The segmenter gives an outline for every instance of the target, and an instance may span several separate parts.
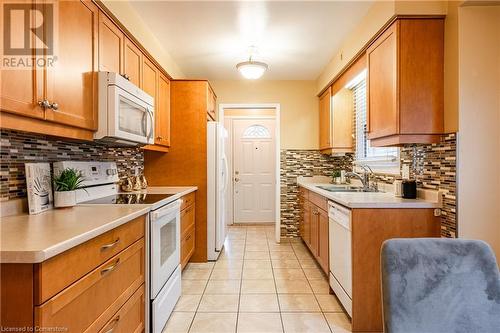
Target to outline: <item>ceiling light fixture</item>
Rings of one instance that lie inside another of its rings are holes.
[[[239,72],[247,79],[259,79],[265,72],[268,68],[268,66],[266,63],[255,61],[252,60],[252,56],[250,56],[248,61],[242,62],[237,64],[236,67]]]

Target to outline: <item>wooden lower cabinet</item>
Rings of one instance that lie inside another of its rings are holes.
[[[440,217],[434,216],[434,209],[404,209],[351,209],[352,241],[352,332],[383,332],[381,281],[381,268],[380,251],[383,241],[394,238],[417,238],[440,237]]]
[[[139,333],[144,331],[145,325],[145,315],[144,311],[145,305],[145,301],[144,286],[139,288],[111,319],[105,325],[98,333]]]
[[[1,264],[1,306],[3,310],[0,319],[0,327],[21,327],[46,329],[58,327],[68,332],[142,332],[144,328],[145,309],[144,305],[145,265],[145,248],[144,231],[146,218],[143,216],[75,247],[39,264]],[[20,299],[13,301],[13,295],[8,295],[11,290],[24,290],[19,295]]]
[[[115,304],[124,304],[129,297],[144,283],[144,240],[142,239],[106,262],[69,287],[40,306],[35,307],[35,326],[44,327],[66,327],[71,332],[84,332],[94,321],[107,312],[111,312],[110,315],[116,312]]]
[[[322,209],[318,209],[318,245],[317,260],[324,272],[328,274],[329,270],[329,220],[327,211]]]
[[[351,209],[352,293],[352,332],[383,332],[382,310],[380,249],[384,241],[393,238],[440,237],[440,218],[434,215],[434,208],[418,209],[403,208],[399,209],[369,208],[365,209]],[[299,199],[301,219],[300,223],[301,237],[310,250],[325,273],[329,274],[329,220],[327,211],[323,209],[327,199],[300,187]]]
[[[320,266],[327,275],[329,271],[329,229],[327,207],[327,203],[326,199],[301,187],[300,189],[299,200],[301,208],[300,213],[301,218],[299,227],[301,236],[307,246],[318,262]]]
[[[319,208],[313,204],[311,202],[311,209],[310,230],[310,247],[309,247],[314,256],[316,257],[318,256],[319,234]]]
[[[181,266],[183,270],[189,261],[194,252],[195,248],[195,233],[196,229],[195,224],[196,221],[195,216],[195,191],[182,197],[181,210]]]

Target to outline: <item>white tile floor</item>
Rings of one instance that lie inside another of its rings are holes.
[[[223,333],[227,332],[250,333],[272,333],[276,332],[319,333],[324,332],[343,333],[351,331],[350,321],[343,312],[335,296],[329,294],[327,278],[318,267],[303,242],[284,240],[279,245],[274,242],[274,227],[247,226],[249,227],[230,227],[223,252],[216,263],[191,263],[184,271],[182,277],[182,295],[163,333]]]

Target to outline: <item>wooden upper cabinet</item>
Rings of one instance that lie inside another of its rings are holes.
[[[158,80],[159,72],[154,65],[149,59],[144,57],[143,59],[142,70],[143,75],[142,76],[142,88],[146,93],[150,95],[154,98],[155,107],[157,103],[158,87]]]
[[[124,68],[123,75],[127,78],[133,83],[137,86],[142,88],[142,73],[143,55],[140,49],[129,39],[125,37],[124,54]]]
[[[331,89],[330,87],[319,97],[319,144],[320,150],[330,149],[332,148],[331,141],[331,122],[332,118],[331,111]]]
[[[331,102],[331,114],[332,118],[331,123],[331,129],[332,139],[331,144],[332,152],[337,153],[345,153],[354,151],[353,144],[353,139],[352,135],[353,131],[353,121],[354,103],[352,90],[345,88],[343,88],[332,97]]]
[[[148,58],[144,57],[143,59],[142,74],[142,89],[147,93],[154,97],[155,103],[155,145],[159,145],[168,147],[170,144],[170,82],[157,68]],[[154,149],[156,147],[146,146],[146,149]]]
[[[43,99],[43,68],[34,67],[31,69],[23,68],[15,69],[1,70],[0,89],[0,110],[18,114],[24,116],[43,119],[45,115],[44,109],[37,104]],[[10,23],[13,30],[11,33],[12,43],[23,43],[24,33],[23,34],[24,24],[20,21],[18,22],[14,21]],[[31,34],[30,42],[36,46],[35,34]],[[10,18],[13,20],[21,19],[14,15]],[[38,57],[41,57],[41,54],[34,54]]]
[[[123,54],[125,37],[123,33],[104,13],[100,12],[99,15],[99,70],[102,71],[114,72],[123,74],[123,65],[124,67]]]
[[[399,116],[397,110],[397,26],[394,24],[380,36],[374,44],[367,50],[368,62],[368,76],[367,87],[368,101],[367,108],[369,109],[368,124],[367,123],[370,139],[397,134],[399,129]]]
[[[367,84],[367,124],[372,146],[387,146],[411,143],[427,143],[438,142],[443,131],[444,87],[444,19],[439,18],[397,19],[385,32],[383,32],[367,50],[367,63],[368,67]]]
[[[58,6],[58,13],[55,17],[57,21],[58,33],[55,39],[55,47],[57,58],[52,67],[47,67],[47,99],[53,107],[46,109],[46,119],[55,122],[92,130],[97,129],[97,95],[98,45],[97,41],[98,23],[98,8],[92,1],[59,1]]]
[[[156,125],[155,144],[164,146],[169,147],[170,145],[170,81],[167,77],[162,74],[159,75],[158,96],[158,102],[156,108],[156,121],[157,121]]]

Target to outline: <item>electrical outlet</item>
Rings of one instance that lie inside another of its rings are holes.
[[[410,172],[409,165],[407,164],[403,164],[402,169],[402,179],[409,179],[410,177]]]

